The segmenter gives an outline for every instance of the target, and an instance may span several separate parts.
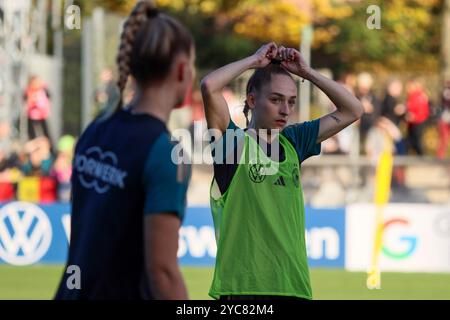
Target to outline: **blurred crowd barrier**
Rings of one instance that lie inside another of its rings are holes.
[[[375,186],[375,164],[372,158],[365,156],[352,157],[345,155],[321,155],[307,160],[302,164],[301,177],[305,203],[314,207],[338,207],[360,202],[370,203],[374,202]],[[438,159],[434,157],[402,156],[395,156],[391,186],[390,203],[419,203],[438,204],[450,206],[450,159]],[[209,187],[214,173],[211,165],[194,165],[192,178],[188,194],[188,204],[193,205],[209,205]]]
[[[57,192],[57,182],[55,179],[48,177],[26,177],[14,183],[12,182],[0,182],[0,202],[4,202],[16,200],[21,201],[25,201],[37,203],[52,203],[58,201]]]

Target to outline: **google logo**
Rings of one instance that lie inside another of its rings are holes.
[[[407,243],[408,245],[406,250],[400,251],[394,251],[390,249],[384,244],[382,248],[382,252],[388,257],[392,259],[399,260],[404,259],[412,255],[416,249],[417,245],[417,237],[409,235],[410,236],[402,236],[399,238],[400,242]],[[399,218],[400,219],[393,219],[386,221],[382,228],[384,233],[390,227],[394,225],[402,225],[406,226],[409,224],[407,220]]]

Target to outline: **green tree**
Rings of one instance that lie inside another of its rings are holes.
[[[440,44],[440,23],[444,0],[374,0],[369,3],[365,1],[301,0],[154,0],[158,6],[176,16],[186,24],[193,33],[197,44],[198,63],[201,68],[211,68],[248,54],[254,50],[263,42],[272,41],[288,46],[298,47],[302,28],[308,24],[312,24],[314,28],[313,57],[312,61],[315,66],[326,66],[336,70],[342,69],[351,70],[371,69],[378,70],[438,70]],[[80,0],[88,12],[97,6],[123,14],[127,14],[135,4],[135,0]],[[371,30],[365,25],[369,15],[366,11],[369,5],[378,5],[381,10],[381,29]]]
[[[366,11],[368,6],[364,1],[354,5],[352,15],[347,18],[329,22],[326,24],[335,26],[337,33],[329,43],[320,48],[320,52],[325,55],[332,55],[334,63],[340,63],[342,68],[358,70],[364,69],[381,70],[399,70],[404,71],[437,70],[438,65],[440,42],[440,26],[439,22],[442,9],[442,0],[399,0],[395,1],[383,0],[375,0],[370,3],[380,6],[381,12],[381,28],[371,30],[365,25],[369,15]]]

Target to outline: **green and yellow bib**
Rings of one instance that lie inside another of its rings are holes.
[[[211,205],[217,240],[217,255],[214,275],[209,295],[217,300],[222,295],[275,295],[290,296],[311,299],[312,297],[305,242],[305,220],[303,196],[300,180],[300,168],[298,156],[292,144],[280,133],[279,138],[280,144],[285,150],[285,159],[281,162],[274,162],[265,154],[254,138],[246,133],[242,155],[236,172],[226,193],[216,196],[218,191],[217,184],[214,179],[211,186]]]

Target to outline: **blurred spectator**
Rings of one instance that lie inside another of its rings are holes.
[[[26,143],[24,149],[26,157],[26,161],[22,168],[23,173],[27,176],[49,176],[53,162],[53,157],[50,151],[50,144],[48,139],[44,137],[38,137]]]
[[[382,102],[381,115],[388,119],[400,130],[400,126],[401,122],[405,119],[406,111],[406,106],[400,102],[400,97],[402,93],[403,89],[403,84],[397,79],[392,79],[388,82],[386,90],[386,94]],[[406,148],[405,143],[403,137],[395,144],[397,154],[402,155],[406,155]]]
[[[357,152],[359,145],[358,133],[359,127],[358,129],[357,124],[353,123],[344,129],[339,132],[336,136],[338,141],[340,153],[343,154],[349,154],[353,152]],[[354,150],[356,151],[351,151]]]
[[[192,124],[193,111],[192,107],[193,99],[193,88],[190,88],[187,93],[185,97],[181,107],[175,108],[172,112],[167,126],[170,132],[174,133],[174,130],[181,129],[189,129]],[[192,150],[190,145],[189,147],[190,140],[187,140],[180,137],[180,141],[185,151],[190,153]],[[140,93],[136,92],[136,97]]]
[[[357,80],[357,90],[356,95],[361,102],[364,109],[364,113],[360,121],[360,137],[363,144],[369,131],[374,124],[377,118],[380,114],[381,105],[379,100],[377,99],[372,90],[373,80],[372,76],[368,73],[364,72],[358,75]]]
[[[190,103],[192,111],[192,123],[190,127],[190,133],[192,138],[193,148],[194,152],[201,151],[203,150],[203,133],[206,128],[206,124],[204,111],[202,98],[200,90],[194,90],[191,99]]]
[[[340,153],[345,154],[349,154],[352,149],[358,148],[358,132],[357,134],[358,129],[357,124],[354,123],[342,130],[336,135],[339,147]],[[342,84],[352,95],[355,95],[355,91],[357,79],[354,73],[344,73],[340,80],[338,82]]]
[[[342,154],[337,136],[336,135],[329,138],[322,143],[322,153],[331,155]]]
[[[59,140],[58,145],[58,152],[50,175],[56,179],[57,185],[57,193],[59,201],[68,202],[70,201],[71,186],[70,182],[72,171],[72,164],[75,141],[75,138],[69,135],[65,135]]]
[[[381,155],[386,152],[393,154],[395,153],[395,141],[401,138],[401,133],[397,126],[388,119],[382,116],[380,116],[375,122],[373,127],[368,132],[364,147],[372,165],[371,167],[366,167],[363,171],[362,179],[363,187],[362,193],[364,198],[369,199],[373,198],[376,172],[376,168]]]
[[[355,89],[357,81],[356,76],[352,73],[344,73],[339,77],[338,82],[338,83],[342,84],[346,89],[354,95],[355,95]]]
[[[31,140],[41,136],[47,137],[48,141],[51,141],[50,135],[48,129],[47,122],[46,122],[50,114],[50,95],[46,85],[41,78],[35,76],[31,76],[27,87],[24,96],[26,103],[28,123],[28,135],[30,140]]]
[[[12,138],[11,133],[11,126],[9,122],[5,121],[0,121],[0,149],[4,151],[4,152],[8,152],[10,151]]]
[[[387,85],[385,98],[382,103],[382,115],[391,121],[396,126],[400,133],[400,138],[394,141],[396,155],[406,155],[407,153],[406,142],[400,130],[402,122],[405,122],[406,112],[406,106],[400,100],[403,90],[403,85],[401,81],[397,79],[390,79]],[[404,187],[405,175],[405,168],[402,166],[397,166],[393,168],[393,186],[400,187]]]
[[[113,78],[113,73],[111,69],[105,68],[100,74],[100,83],[95,91],[95,100],[96,106],[95,115],[103,114],[108,112],[115,108],[119,99],[119,93],[117,88],[116,83]]]
[[[439,141],[439,146],[437,152],[437,156],[442,159],[445,158],[448,147],[449,140],[450,136],[450,80],[447,80],[444,87],[442,94],[442,108],[440,116],[438,121]]]
[[[353,148],[358,148],[358,145],[355,146],[355,142],[358,143],[357,138],[358,140],[357,131],[358,129],[356,124],[352,124],[339,132],[334,136],[322,142],[322,150],[323,154],[349,154]],[[355,91],[356,79],[355,75],[351,73],[344,73],[338,78],[337,82],[344,86],[351,94],[355,95]],[[332,112],[337,109],[330,101],[330,105],[327,112]]]
[[[247,128],[246,119],[243,112],[244,106],[244,104],[240,102],[236,95],[230,87],[225,87],[223,91],[223,96],[227,103],[229,110],[231,120],[238,126],[242,128]]]
[[[20,170],[21,164],[20,159],[17,153],[13,149],[13,144],[11,140],[10,125],[8,122],[4,121],[0,123],[0,183],[9,183],[16,182],[20,178],[21,174]]]
[[[411,79],[407,85],[407,112],[406,119],[408,123],[408,145],[419,155],[423,155],[422,137],[425,123],[429,116],[429,99],[421,83],[416,79]]]
[[[13,153],[9,155],[7,151],[0,147],[0,182],[7,182],[5,183],[15,182],[19,179],[21,175],[20,170],[21,165],[20,160],[17,154]]]
[[[384,152],[387,151],[393,154],[395,153],[395,142],[402,138],[401,133],[397,126],[391,121],[388,118],[380,116],[376,121],[374,126],[369,130],[366,141],[365,145],[365,149],[366,153],[374,164],[378,161],[379,156]]]

